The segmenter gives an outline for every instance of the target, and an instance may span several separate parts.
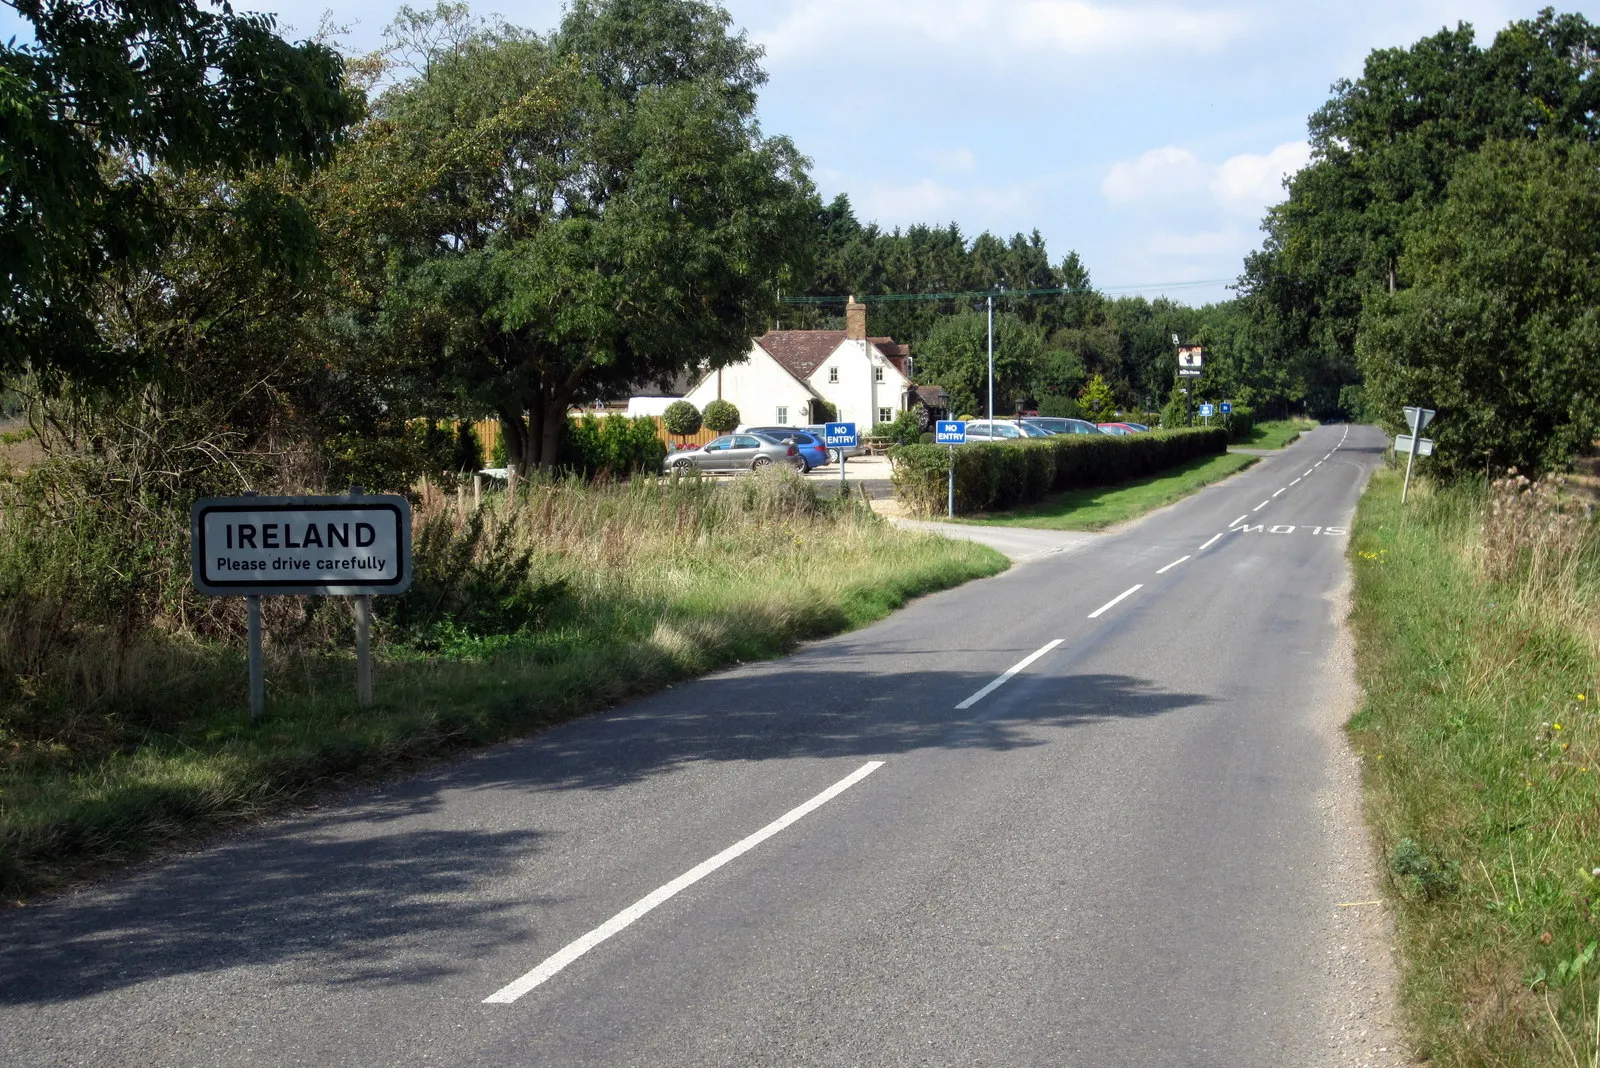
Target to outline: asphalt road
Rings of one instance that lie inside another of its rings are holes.
[[[1323,965],[1341,904],[1365,892],[1326,815],[1337,741],[1324,729],[1337,628],[1331,596],[1346,576],[1344,527],[1385,442],[1374,428],[1324,427],[1247,471],[1122,532],[917,603],[875,626],[684,686],[208,847],[37,907],[0,913],[0,1063],[7,1065],[1218,1065],[1330,1064],[1343,992]],[[577,941],[563,969],[540,965]],[[989,685],[1033,653],[1041,654],[996,688]]]

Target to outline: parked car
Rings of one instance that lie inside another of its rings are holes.
[[[1052,432],[1041,427],[1031,425],[1031,421],[1023,420],[975,420],[966,422],[966,437],[969,442],[1030,438],[1042,438],[1052,436]]]
[[[805,470],[827,465],[830,461],[830,452],[823,443],[821,434],[793,427],[758,426],[741,428],[736,433],[749,433],[764,437],[770,437],[786,444],[796,445],[805,464]]]
[[[1103,433],[1122,436],[1130,436],[1139,433],[1132,425],[1118,422],[1096,424]]]
[[[1026,417],[1021,421],[1046,430],[1053,434],[1097,434],[1102,433],[1096,424],[1082,419],[1059,417]]]
[[[669,453],[664,462],[665,469],[685,472],[695,469],[708,472],[717,471],[758,470],[775,463],[784,463],[799,469],[806,465],[797,445],[784,443],[776,439],[753,434],[729,434],[720,436],[703,446]]]

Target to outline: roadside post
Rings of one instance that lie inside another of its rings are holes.
[[[251,716],[254,720],[264,713],[264,678],[260,597],[274,595],[353,596],[357,646],[357,701],[364,706],[372,701],[371,638],[371,597],[375,594],[402,594],[412,583],[410,502],[398,495],[365,495],[360,487],[352,487],[349,495],[211,498],[196,501],[191,510],[191,571],[196,590],[210,596],[245,596],[247,603]]]
[[[837,448],[840,464],[841,486],[846,482],[846,449],[856,447],[858,443],[856,424],[851,422],[825,423],[824,436],[824,444],[830,448]]]
[[[1415,459],[1419,456],[1432,456],[1434,441],[1420,437],[1422,432],[1435,417],[1437,411],[1416,407],[1406,406],[1403,410],[1412,433],[1408,435],[1398,435],[1395,440],[1395,446],[1397,453],[1403,450],[1407,453],[1407,466],[1402,492],[1402,506],[1406,503]]]
[[[948,516],[954,518],[954,491],[955,445],[966,443],[966,423],[962,421],[937,421],[935,433],[935,443],[949,445],[950,460],[948,474]]]

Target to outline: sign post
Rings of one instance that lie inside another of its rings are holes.
[[[252,718],[259,718],[264,708],[260,597],[295,594],[354,597],[357,638],[357,697],[360,704],[370,703],[372,695],[370,644],[372,594],[402,594],[412,582],[410,502],[398,495],[365,495],[358,486],[347,496],[324,496],[209,498],[197,501],[191,510],[191,570],[196,589],[204,595],[246,597],[249,635],[250,697]]]
[[[936,423],[935,444],[947,444],[950,448],[950,460],[948,474],[948,516],[954,518],[954,493],[955,445],[966,443],[966,423],[962,421],[939,421]]]
[[[1214,413],[1214,406],[1210,403],[1202,403],[1199,407],[1199,413],[1203,419],[1207,420],[1207,425],[1209,425],[1209,420]]]
[[[828,448],[837,448],[840,462],[841,486],[846,482],[846,449],[856,447],[858,443],[856,424],[851,422],[825,423],[824,434],[824,443]]]
[[[1437,411],[1407,406],[1403,410],[1408,424],[1412,431],[1407,450],[1408,459],[1402,494],[1402,506],[1406,503],[1415,458],[1420,454],[1431,456],[1433,441],[1426,441],[1427,453],[1421,453],[1422,431],[1435,417]],[[1406,436],[1401,436],[1396,443],[1397,450],[1401,448],[1400,441]]]

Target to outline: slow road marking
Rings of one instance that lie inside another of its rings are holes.
[[[1089,614],[1087,618],[1092,619],[1097,618],[1105,612],[1129,596],[1141,589],[1143,584],[1136,584],[1099,608]]]
[[[828,802],[883,766],[884,761],[870,761],[848,776],[739,842],[686,872],[617,914],[603,924],[570,943],[527,973],[484,999],[484,1004],[511,1004],[540,985],[596,946],[612,937],[677,894]]]
[[[980,701],[1039,658],[1061,644],[1064,639],[1055,639],[1028,656],[991,682],[955,707],[957,711],[968,709]]]

